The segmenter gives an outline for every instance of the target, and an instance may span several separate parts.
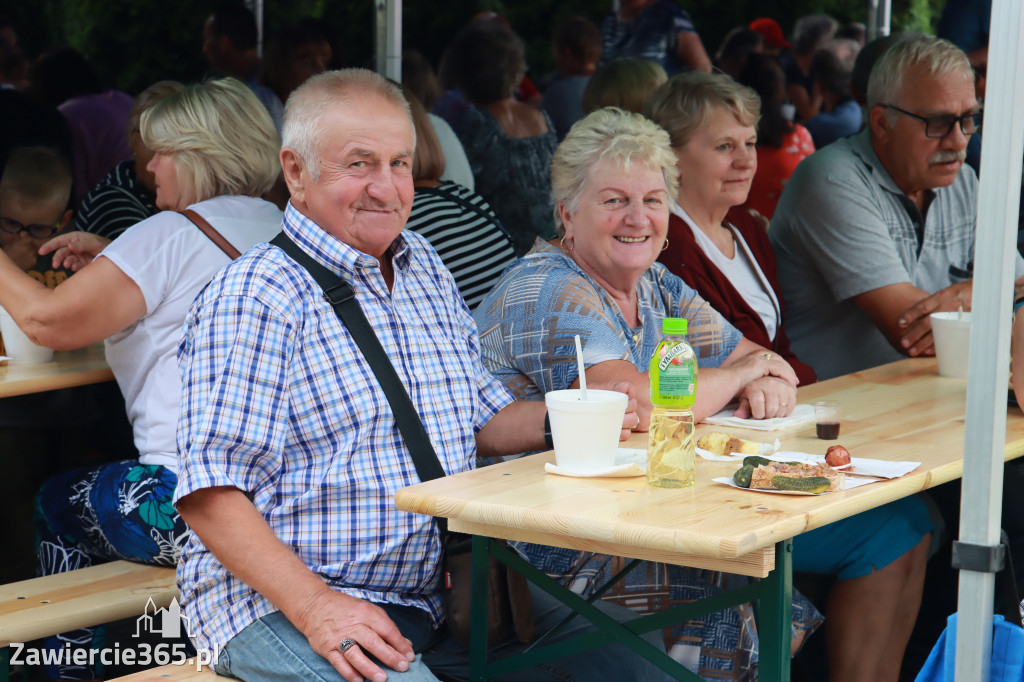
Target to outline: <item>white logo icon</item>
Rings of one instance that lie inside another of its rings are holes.
[[[182,621],[184,621],[186,635],[192,636],[190,619],[182,614],[177,598],[173,598],[169,606],[157,608],[151,596],[147,602],[143,615],[137,619],[136,630],[134,637],[139,638],[143,632],[147,632],[171,639],[178,638],[182,635]]]

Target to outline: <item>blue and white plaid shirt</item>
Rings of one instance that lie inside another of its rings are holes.
[[[419,480],[387,400],[368,364],[312,277],[277,248],[262,243],[221,271],[198,297],[187,318],[178,356],[184,390],[177,441],[181,466],[175,501],[203,487],[232,486],[246,492],[280,540],[336,590],[371,601],[409,605],[428,610],[437,625],[443,617],[438,585],[439,541],[431,518],[396,510],[394,492]],[[513,399],[482,366],[476,328],[450,274],[427,242],[416,233],[404,232],[391,247],[395,272],[394,289],[389,293],[375,259],[333,238],[288,205],[284,220],[285,233],[319,262],[347,279],[412,399],[447,473],[473,468],[476,452],[475,433]],[[211,649],[225,644],[249,624],[276,610],[269,601],[229,573],[194,534],[185,547],[177,575],[196,647]]]

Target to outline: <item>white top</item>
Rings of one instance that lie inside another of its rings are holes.
[[[759,316],[764,324],[771,340],[775,340],[780,313],[779,304],[771,286],[742,236],[732,225],[727,225],[736,243],[736,247],[733,258],[726,257],[712,240],[698,227],[681,206],[677,204],[673,208],[673,213],[684,220],[694,233],[696,241],[704,253],[727,278],[743,298]]]
[[[446,168],[440,179],[442,181],[449,181],[475,190],[475,181],[473,173],[464,149],[461,142],[448,123],[442,118],[433,114],[428,115],[437,135],[446,164]]]
[[[108,258],[140,287],[145,299],[146,313],[141,319],[106,340],[106,357],[124,397],[141,463],[147,465],[162,465],[174,471],[178,470],[175,438],[181,388],[176,359],[176,352],[186,314],[196,296],[218,270],[230,262],[230,258],[193,224],[175,211],[163,211],[128,229],[99,255]],[[273,238],[281,229],[282,213],[271,203],[251,197],[225,196],[190,205],[242,253],[255,244]]]

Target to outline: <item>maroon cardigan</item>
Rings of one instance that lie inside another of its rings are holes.
[[[678,216],[671,213],[668,230],[668,246],[657,259],[705,299],[749,340],[772,350],[787,360],[796,373],[802,386],[816,382],[816,375],[810,366],[797,359],[790,348],[790,342],[784,331],[784,307],[777,280],[777,263],[766,232],[762,226],[743,208],[735,207],[727,213],[726,221],[734,225],[743,237],[773,289],[782,311],[774,342],[769,339],[767,330],[762,320],[726,277],[709,259],[697,243],[690,227]]]

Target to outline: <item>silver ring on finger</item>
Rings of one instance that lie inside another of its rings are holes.
[[[641,422],[641,419],[638,412],[636,415],[636,420],[637,418],[636,424],[629,430],[634,430],[638,428]]]
[[[342,654],[346,652],[357,644],[353,639],[349,638],[343,638],[339,644],[338,647]]]

